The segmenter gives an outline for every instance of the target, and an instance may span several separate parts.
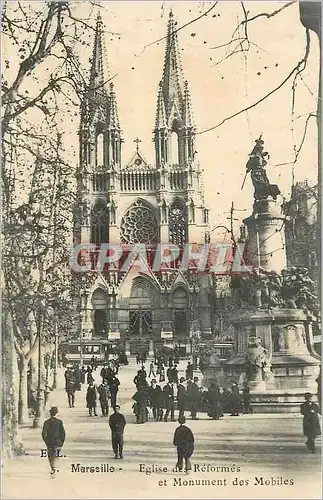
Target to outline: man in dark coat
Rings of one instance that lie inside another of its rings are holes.
[[[318,376],[316,380],[317,384],[317,394],[318,402],[320,410],[321,412],[322,410],[322,403],[321,399],[322,395],[321,390],[321,383],[322,375],[321,368],[320,366],[320,371]]]
[[[87,391],[86,398],[87,407],[89,411],[89,415],[92,416],[93,411],[96,417],[97,416],[96,409],[96,397],[97,399],[96,388],[91,380],[89,384]]]
[[[168,382],[164,387],[163,389],[164,399],[164,404],[166,411],[164,416],[164,420],[166,423],[170,412],[171,416],[171,421],[175,421],[175,389],[173,383]]]
[[[172,369],[172,381],[177,384],[178,384],[178,371],[176,363]]]
[[[301,404],[300,409],[301,413],[303,416],[303,432],[307,439],[306,444],[310,452],[315,453],[315,440],[317,436],[321,434],[320,424],[318,416],[320,412],[319,406],[312,402],[312,393],[305,393],[305,402]]]
[[[114,454],[114,458],[116,459],[120,458],[121,460],[123,457],[124,435],[124,429],[126,425],[126,421],[124,416],[120,412],[120,405],[115,405],[114,409],[114,413],[110,416],[109,423],[110,429],[111,427],[112,446]]]
[[[192,380],[193,378],[193,366],[190,361],[189,363],[188,361],[188,364],[186,370],[186,379],[188,380]]]
[[[231,416],[239,416],[240,411],[241,407],[241,403],[240,398],[239,389],[236,383],[233,383],[231,387]]]
[[[110,379],[109,383],[109,387],[111,398],[111,406],[113,407],[116,405],[117,401],[117,395],[119,388],[120,383],[119,379],[115,376],[114,376]]]
[[[243,385],[243,391],[242,395],[243,405],[243,413],[246,414],[253,413],[253,411],[250,405],[250,390],[248,384],[249,383],[245,381]]]
[[[209,416],[213,418],[214,419],[219,420],[219,418],[223,416],[222,406],[221,403],[221,397],[220,390],[216,383],[212,382],[208,390],[207,396],[207,400],[209,404]]]
[[[51,477],[54,478],[56,470],[55,464],[57,459],[60,455],[60,450],[64,443],[66,435],[63,423],[60,419],[56,418],[58,411],[58,407],[52,407],[49,412],[50,414],[50,418],[44,422],[43,427],[42,433],[42,437],[47,447],[47,454],[51,469]]]
[[[192,431],[188,427],[184,425],[186,421],[185,417],[183,416],[178,419],[180,426],[176,429],[174,434],[173,443],[177,448],[177,454],[178,458],[176,466],[179,471],[183,471],[183,461],[185,458],[185,470],[187,473],[191,470],[191,466],[190,459],[193,453],[194,449],[194,437]]]
[[[109,392],[107,384],[105,379],[103,379],[102,383],[98,386],[98,390],[100,406],[101,406],[102,416],[108,416],[109,410],[108,400]]]
[[[184,377],[180,377],[180,382],[177,389],[177,397],[179,414],[178,417],[179,418],[183,417],[184,415],[186,404],[187,397],[186,393],[186,389],[184,385],[185,379]]]
[[[69,407],[74,407],[75,403],[75,394],[76,386],[75,382],[73,378],[71,378],[66,381],[65,388],[68,397],[68,401]]]
[[[193,419],[197,419],[197,411],[200,401],[200,390],[198,384],[198,377],[194,377],[193,384],[190,380],[187,387],[187,396],[189,408],[191,412],[191,418]]]
[[[156,379],[152,379],[151,386],[149,390],[150,398],[150,402],[152,409],[153,413],[153,417],[154,417],[156,421],[161,421],[163,416],[163,393],[161,388],[157,383]]]

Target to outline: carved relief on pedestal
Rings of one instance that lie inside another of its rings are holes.
[[[271,366],[268,357],[268,351],[262,346],[262,342],[260,337],[249,337],[248,342],[248,348],[245,357],[245,366],[246,376],[248,381],[258,382],[268,380],[271,376]]]

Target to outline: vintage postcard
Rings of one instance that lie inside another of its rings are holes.
[[[321,497],[321,196],[321,2],[297,1],[52,1],[2,0],[2,495],[3,499],[137,499],[216,498],[317,499]]]

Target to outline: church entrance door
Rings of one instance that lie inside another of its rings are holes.
[[[152,330],[152,310],[138,310],[133,310],[129,311],[129,331],[131,335],[142,336],[151,334]]]

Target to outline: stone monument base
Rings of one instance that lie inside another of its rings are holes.
[[[306,390],[302,389],[289,389],[288,392],[281,390],[262,392],[251,392],[251,408],[256,413],[300,413],[300,404],[305,401],[304,396]],[[313,395],[313,400],[317,401],[316,395]]]

